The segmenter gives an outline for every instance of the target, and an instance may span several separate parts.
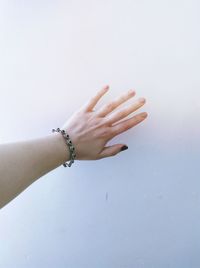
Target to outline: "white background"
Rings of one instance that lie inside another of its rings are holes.
[[[109,144],[124,143],[130,146],[128,150],[114,157],[95,161],[76,161],[71,168],[59,167],[38,180],[0,211],[0,267],[5,268],[52,268],[56,267],[63,268],[161,268],[195,268],[200,266],[200,180],[199,176],[200,126],[200,81],[199,74],[200,66],[199,1],[191,0],[148,1],[146,0],[58,1],[37,0],[33,1],[0,0],[0,103],[1,143],[39,137],[50,133],[52,128],[60,127],[70,115],[103,86],[109,83],[110,89],[97,106],[97,108],[133,87],[137,93],[136,97],[145,97],[148,103],[140,111],[148,111],[149,117],[145,122],[111,140]]]

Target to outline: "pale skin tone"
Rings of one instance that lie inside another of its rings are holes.
[[[145,112],[135,114],[126,120],[127,116],[136,111],[145,104],[145,98],[140,98],[134,101],[126,107],[122,109],[117,109],[119,106],[135,96],[136,92],[133,90],[129,90],[110,102],[104,105],[99,109],[95,111],[95,106],[103,96],[109,89],[108,85],[101,89],[85,104],[68,119],[61,128],[66,130],[70,137],[75,147],[76,154],[75,165],[77,160],[98,160],[104,158],[113,156],[121,152],[121,148],[126,144],[117,144],[110,146],[105,146],[109,141],[116,136],[130,129],[140,123],[147,117],[147,113]],[[60,133],[55,132],[40,138],[10,143],[0,144],[0,209],[7,204],[35,181],[52,170],[60,166],[66,161],[70,160],[69,150],[64,139]]]

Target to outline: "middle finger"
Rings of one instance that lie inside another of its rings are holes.
[[[132,97],[135,96],[136,92],[135,91],[131,89],[132,90],[130,90],[116,99],[116,100],[113,101],[108,104],[104,105],[98,112],[97,110],[97,115],[101,117],[105,117],[106,115],[110,113],[120,105]]]
[[[111,125],[120,120],[126,117],[130,114],[138,109],[144,105],[146,101],[145,98],[139,98],[136,102],[128,106],[128,107],[116,112],[111,115],[107,117],[106,122],[106,123],[111,124]]]

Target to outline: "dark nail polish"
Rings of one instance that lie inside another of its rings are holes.
[[[121,151],[123,151],[129,148],[127,147],[129,146],[123,145],[125,146],[121,147]]]

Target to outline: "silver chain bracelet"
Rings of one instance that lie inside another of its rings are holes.
[[[67,161],[62,165],[65,167],[71,167],[72,163],[74,163],[74,160],[76,156],[75,149],[74,145],[73,145],[71,140],[69,136],[66,132],[65,130],[62,130],[59,128],[55,129],[52,129],[52,132],[57,132],[61,133],[65,140],[67,145],[68,145],[70,152],[70,161],[68,164]]]

